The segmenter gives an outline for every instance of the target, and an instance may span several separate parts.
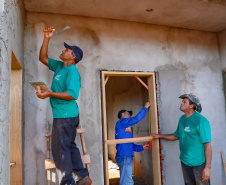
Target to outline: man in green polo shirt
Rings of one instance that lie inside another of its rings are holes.
[[[78,98],[81,85],[81,80],[79,72],[76,66],[83,56],[83,51],[77,46],[71,46],[65,43],[64,44],[65,48],[59,57],[62,61],[52,59],[48,57],[48,46],[50,39],[53,35],[55,31],[53,28],[47,28],[44,32],[44,40],[40,52],[39,60],[51,70],[54,74],[51,87],[51,91],[41,91],[41,93],[36,93],[39,98],[44,99],[50,97],[50,102],[52,110],[54,120],[53,121],[52,136],[51,145],[53,158],[56,166],[56,169],[60,185],[76,185],[76,183],[73,178],[72,171],[76,174],[79,179],[77,185],[90,185],[92,182],[88,175],[89,175],[87,169],[83,165],[81,158],[80,152],[76,145],[75,141],[76,133],[76,129],[79,123],[79,109],[76,101]]]
[[[152,134],[154,140],[159,138],[173,141],[179,139],[180,147],[180,157],[184,179],[185,185],[210,185],[211,163],[212,156],[211,137],[211,130],[209,122],[205,117],[200,114],[202,108],[199,99],[195,95],[191,94],[185,94],[178,97],[184,100],[181,102],[180,110],[186,114],[182,115],[179,121],[177,129],[173,134],[166,135]]]

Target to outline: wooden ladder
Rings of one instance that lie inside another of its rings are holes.
[[[45,161],[45,168],[47,171],[47,175],[48,185],[51,185],[52,180],[54,185],[55,185],[56,181],[56,175],[52,174],[51,176],[51,170],[55,169],[56,167],[53,159],[50,159],[50,151],[51,153],[50,144],[50,139],[52,135],[52,133],[50,130],[50,125],[48,121],[46,123],[46,130],[45,134],[47,145],[47,158]],[[82,161],[85,165],[89,173],[89,176],[92,180],[91,172],[89,164],[91,163],[90,156],[87,152],[85,142],[84,136],[85,130],[85,128],[82,128],[80,123],[79,121],[79,125],[77,129],[77,134],[81,135],[80,136],[82,146],[83,154],[82,156],[81,154]]]

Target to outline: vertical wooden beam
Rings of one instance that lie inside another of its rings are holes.
[[[107,122],[106,105],[106,99],[105,82],[105,74],[102,70],[101,78],[102,82],[102,113],[103,117],[102,119],[103,125],[103,129],[104,145],[104,165],[105,181],[105,185],[109,185],[109,181],[108,164],[108,145],[104,142],[107,141]]]
[[[47,159],[50,159],[50,137],[46,137],[46,141],[47,151]],[[51,185],[51,171],[49,170],[47,170],[47,179],[48,185]],[[46,125],[46,132],[50,132],[49,120],[48,122],[47,120]]]
[[[22,185],[22,155],[22,69],[15,69],[11,70],[11,74],[10,95],[10,163],[15,163],[15,165],[10,167],[10,184],[13,185]]]
[[[84,133],[80,133],[81,145],[82,145],[83,155],[87,155],[87,151],[85,143]],[[89,163],[86,163],[85,165],[89,173],[89,176],[92,181],[92,179],[91,171]],[[81,129],[82,128],[80,123],[79,121],[79,125],[78,128]],[[93,185],[93,183],[90,184]]]
[[[149,91],[148,92],[149,100],[151,104],[150,111],[151,130],[151,134],[156,133],[158,133],[158,125],[157,110],[156,91],[155,78],[154,74],[147,78],[148,87]],[[159,140],[152,140],[152,153],[153,169],[154,185],[161,185],[161,176],[160,159]]]

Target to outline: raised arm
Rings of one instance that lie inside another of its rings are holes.
[[[56,30],[52,28],[54,27],[48,27],[50,28],[46,28],[44,31],[44,38],[43,43],[40,50],[39,59],[42,63],[48,67],[49,67],[48,60],[49,59],[48,56],[48,47],[50,38],[52,37],[55,31]]]
[[[146,113],[147,113],[147,109],[150,107],[150,103],[148,102],[146,102],[144,106],[138,114],[134,117],[121,119],[120,122],[121,126],[126,128],[127,127],[132,126],[136,124],[145,117]]]

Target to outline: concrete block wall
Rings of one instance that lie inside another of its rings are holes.
[[[0,0],[0,103],[0,163],[0,185],[5,185],[10,184],[9,179],[9,161],[9,128],[10,114],[9,105],[10,85],[11,63],[11,51],[13,51],[20,62],[21,66],[23,66],[23,58],[24,54],[23,49],[24,27],[25,13],[23,3],[23,1],[17,0]]]
[[[63,49],[63,42],[80,46],[84,52],[84,58],[78,65],[82,81],[81,93],[78,102],[80,109],[80,117],[82,125],[86,128],[85,138],[88,152],[91,156],[91,169],[94,180],[94,184],[104,184],[102,132],[101,89],[100,70],[140,71],[155,71],[159,72],[159,93],[160,129],[162,133],[171,133],[176,129],[177,123],[181,114],[179,110],[180,101],[178,100],[178,96],[183,93],[194,93],[199,97],[203,106],[203,110],[202,114],[209,119],[212,129],[212,138],[213,156],[212,175],[211,180],[214,184],[223,185],[226,180],[224,174],[220,151],[226,152],[223,139],[226,135],[224,95],[222,86],[223,83],[221,71],[221,64],[218,45],[217,34],[192,30],[182,29],[120,21],[51,14],[35,13],[28,12],[26,17],[24,63],[24,95],[26,99],[24,102],[24,127],[25,131],[24,150],[24,171],[25,173],[24,184],[45,184],[46,174],[44,167],[44,159],[46,154],[44,133],[46,120],[52,121],[52,116],[48,100],[40,100],[35,97],[35,93],[28,81],[39,80],[43,80],[50,85],[53,73],[40,64],[39,65],[38,56],[43,37],[43,31],[44,27],[54,25],[56,29],[60,29],[66,26],[71,26],[70,30],[61,35],[55,36],[51,39],[49,50],[49,57],[57,59]],[[163,185],[183,184],[179,158],[179,146],[177,142],[172,143],[163,141],[163,152],[165,157],[163,161],[164,175]]]

